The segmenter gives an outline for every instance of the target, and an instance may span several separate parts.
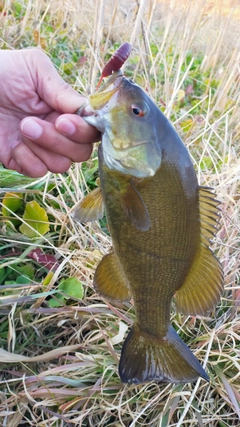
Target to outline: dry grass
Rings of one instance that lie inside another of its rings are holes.
[[[131,40],[135,50],[125,70],[145,88],[175,125],[190,150],[200,184],[214,187],[222,204],[221,226],[214,243],[214,250],[223,264],[225,279],[225,291],[221,302],[209,317],[185,317],[172,312],[172,322],[199,359],[206,365],[211,379],[210,385],[199,379],[196,384],[176,385],[151,383],[138,386],[123,386],[118,378],[117,365],[126,329],[133,323],[134,309],[130,304],[112,305],[98,296],[91,287],[95,266],[111,246],[110,238],[99,223],[86,226],[76,225],[68,213],[88,188],[89,181],[96,178],[96,153],[86,166],[74,165],[67,175],[57,176],[47,175],[36,194],[55,224],[55,231],[31,243],[20,234],[3,226],[1,230],[1,248],[21,249],[21,259],[25,262],[24,255],[36,246],[51,250],[59,260],[60,265],[47,285],[33,281],[27,285],[1,286],[0,322],[1,346],[13,353],[12,358],[0,353],[1,366],[0,381],[0,425],[13,427],[22,426],[87,426],[123,426],[180,427],[197,426],[220,427],[240,425],[240,339],[239,286],[240,268],[240,194],[239,189],[240,167],[240,68],[240,36],[239,23],[234,20],[234,9],[222,15],[216,7],[209,15],[209,2],[187,1],[180,6],[175,2],[142,1],[139,8],[136,2],[103,0],[33,1],[14,3],[6,0],[0,4],[0,47],[19,48],[39,42],[54,60],[64,78],[84,93],[94,89],[105,55],[114,51],[114,43]],[[48,297],[61,278],[67,275],[78,277],[84,286],[84,297],[82,301],[72,300],[62,307],[53,308],[48,305]],[[84,53],[88,61],[73,61],[72,51]],[[17,256],[4,259],[4,265],[14,268]],[[192,83],[194,93],[186,94]],[[18,14],[15,6],[20,4],[22,9]],[[193,65],[197,69],[193,80]],[[184,88],[185,102],[181,99]],[[54,357],[48,353],[55,349]],[[10,179],[3,186],[10,186]],[[67,66],[72,70],[66,74]],[[25,190],[26,199],[30,192]]]

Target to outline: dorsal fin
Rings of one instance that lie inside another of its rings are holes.
[[[211,309],[218,301],[223,291],[223,277],[222,266],[209,247],[212,238],[218,229],[219,213],[218,205],[221,203],[215,199],[215,195],[210,188],[204,187],[199,187],[200,227],[200,236],[198,248],[190,269],[183,285],[176,293],[176,307],[179,312],[189,315],[200,315],[204,314]]]

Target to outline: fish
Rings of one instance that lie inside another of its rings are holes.
[[[170,311],[173,300],[177,311],[185,315],[195,316],[207,314],[218,303],[223,291],[223,273],[221,264],[211,250],[211,240],[218,229],[219,217],[219,203],[212,188],[200,186],[188,151],[174,127],[144,90],[118,70],[113,73],[97,92],[91,94],[79,113],[86,121],[101,132],[101,141],[98,150],[100,185],[80,201],[72,217],[81,222],[94,221],[103,217],[104,208],[112,242],[112,251],[103,257],[96,269],[93,281],[94,289],[103,297],[112,302],[125,302],[133,299],[135,311],[135,321],[123,344],[119,365],[119,375],[122,383],[139,384],[151,381],[178,383],[194,382],[200,377],[209,382],[208,374],[186,344],[182,340],[170,322]]]

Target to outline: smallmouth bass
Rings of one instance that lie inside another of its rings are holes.
[[[199,186],[189,153],[178,135],[165,116],[141,88],[118,71],[113,74],[98,92],[89,96],[89,104],[79,111],[83,118],[102,133],[102,140],[99,149],[99,169],[101,186],[85,197],[78,206],[73,217],[83,222],[99,219],[103,214],[103,203],[105,208],[107,220],[113,244],[113,251],[105,256],[97,267],[94,278],[94,287],[98,293],[112,301],[126,301],[133,297],[136,315],[134,324],[123,345],[119,366],[119,372],[122,382],[137,384],[153,380],[180,383],[195,381],[199,376],[208,381],[208,375],[188,347],[184,343],[170,324],[170,314],[171,300],[175,297],[177,311],[187,315],[201,315],[212,309],[219,299],[223,290],[223,275],[221,266],[209,247],[211,238],[216,230],[218,222],[218,203],[211,189]]]

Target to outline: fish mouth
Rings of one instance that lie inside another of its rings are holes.
[[[114,96],[118,91],[122,83],[123,77],[121,70],[120,71],[113,73],[106,83],[101,86],[99,90],[89,96],[88,101],[81,106],[76,112],[77,115],[79,115],[85,119],[93,115],[97,117],[97,111],[102,110]]]
[[[113,73],[106,82],[102,85],[100,87],[92,96],[93,96],[102,92],[105,92],[109,87],[113,85],[115,87],[119,87],[121,83],[124,76],[121,70],[118,71]]]

